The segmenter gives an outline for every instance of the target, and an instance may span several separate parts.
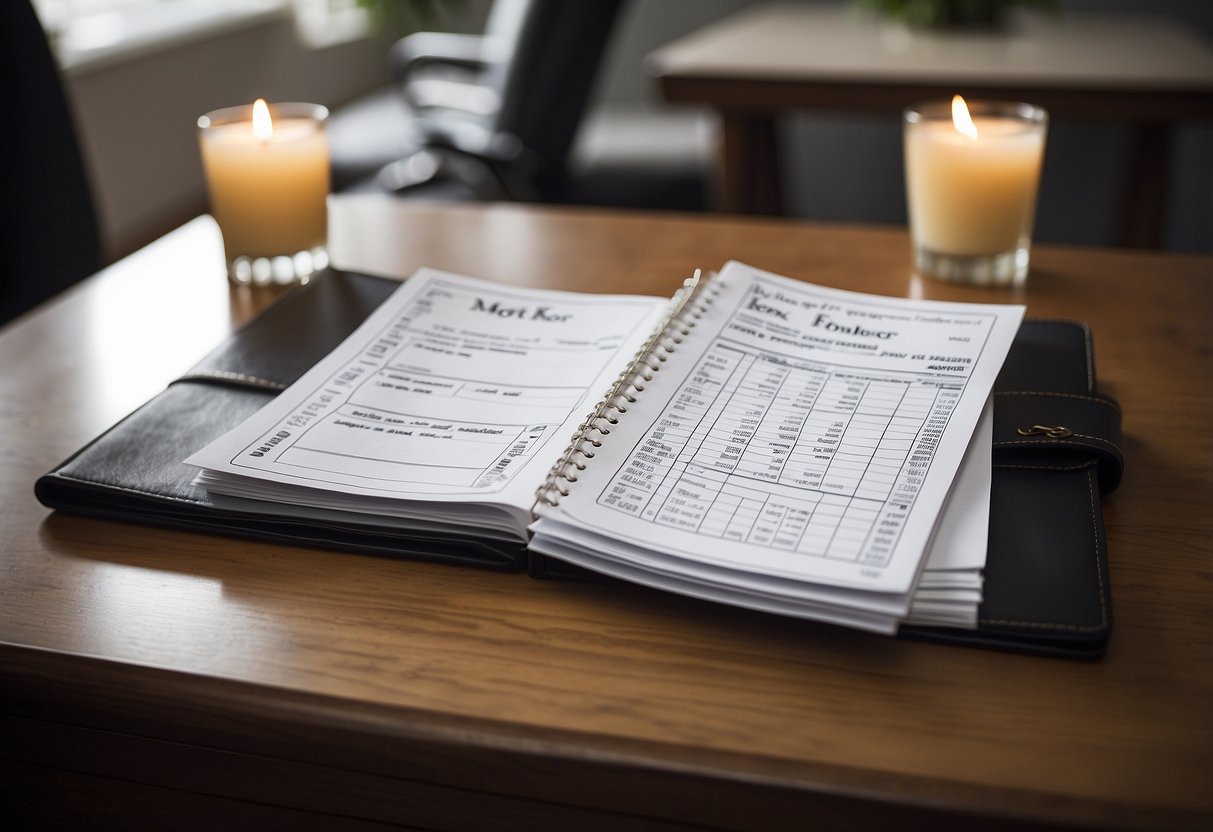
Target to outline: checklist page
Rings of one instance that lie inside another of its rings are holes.
[[[444,501],[493,499],[527,508],[536,483],[623,361],[640,347],[668,304],[668,299],[547,292],[520,289],[423,269],[384,303],[347,341],[258,414],[186,461],[207,469],[201,482],[213,491],[251,497],[271,483],[335,493],[319,503],[357,503],[356,496]]]

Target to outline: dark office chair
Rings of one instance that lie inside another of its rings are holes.
[[[393,81],[392,86],[336,109],[327,125],[332,154],[332,183],[335,190],[394,190],[403,185],[402,177],[412,176],[407,163],[427,145],[432,133],[440,136],[463,125],[488,126],[499,111],[506,72],[518,42],[522,21],[530,6],[530,0],[494,0],[482,34],[418,32],[401,39],[390,50],[389,59]],[[425,160],[417,157],[412,166],[425,165]],[[374,175],[383,170],[382,183]]]
[[[95,271],[99,263],[99,238],[92,198],[55,62],[38,18],[27,0],[0,1],[0,98],[10,115],[0,133],[0,157],[4,165],[4,184],[0,188],[0,323],[15,317]]]
[[[625,4],[624,0],[496,0],[484,37],[419,34],[403,39],[392,52],[399,93],[411,112],[404,129],[417,149],[384,167],[375,179],[375,187],[407,195],[418,191],[428,196],[439,182],[453,182],[464,188],[468,198],[556,202],[575,201],[570,179],[569,154],[610,35]],[[440,68],[466,75],[445,80],[453,86],[430,85],[428,97],[424,83]],[[336,160],[343,156],[341,125],[331,135]],[[463,93],[475,85],[482,92],[462,97],[481,102],[480,108],[458,103]]]

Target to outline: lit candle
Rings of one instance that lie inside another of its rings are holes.
[[[212,212],[222,232],[231,278],[238,283],[291,282],[305,278],[326,262],[324,251],[327,233],[326,198],[330,188],[328,147],[324,127],[328,110],[315,104],[278,104],[270,107],[260,98],[253,106],[214,111],[199,119],[200,146]]]
[[[950,107],[939,101],[906,111],[905,154],[909,216],[919,270],[934,276],[971,282],[1005,283],[1026,277],[1029,246],[1045,139],[1046,115],[1040,108],[1007,102],[974,102],[972,115],[961,96],[954,97]]]

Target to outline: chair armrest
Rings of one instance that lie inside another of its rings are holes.
[[[392,46],[389,57],[393,76],[398,84],[405,85],[418,70],[433,66],[442,66],[481,72],[508,59],[507,49],[499,39],[477,35],[430,32],[418,32],[402,38]]]
[[[432,149],[452,151],[464,156],[476,158],[487,163],[508,165],[521,163],[529,154],[519,138],[509,133],[494,130],[482,123],[449,119],[429,119],[421,115],[414,122],[415,137],[426,147]]]
[[[537,160],[517,136],[505,132],[495,131],[471,122],[461,123],[450,122],[436,125],[425,125],[425,119],[418,119],[418,123],[429,128],[424,130],[423,153],[443,155],[473,163],[489,173],[497,183],[504,198],[519,201],[535,201],[538,197],[532,180],[537,168]]]

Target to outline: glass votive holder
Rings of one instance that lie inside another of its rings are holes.
[[[1027,278],[1031,237],[1047,128],[1047,111],[1024,102],[976,101],[967,104],[958,95],[951,101],[941,100],[910,107],[904,113],[904,142],[907,200],[915,268],[920,274],[946,281],[980,285],[1003,286],[1020,284]]]
[[[305,103],[268,104],[260,99],[252,105],[225,108],[205,114],[198,119],[199,141],[211,210],[221,230],[230,282],[240,285],[282,285],[307,282],[313,274],[327,266],[327,198],[330,188],[329,152],[325,127],[329,111],[321,105]]]

